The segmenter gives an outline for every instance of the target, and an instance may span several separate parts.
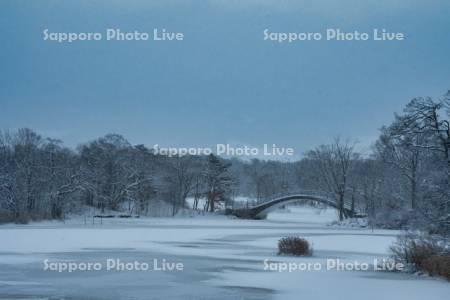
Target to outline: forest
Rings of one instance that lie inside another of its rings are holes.
[[[144,216],[172,216],[185,209],[213,212],[222,208],[241,204],[237,199],[248,198],[246,205],[262,202],[275,196],[303,190],[327,192],[341,204],[346,199],[352,199],[352,204],[365,214],[372,226],[383,228],[416,228],[445,235],[450,234],[450,92],[439,99],[424,97],[413,98],[399,113],[395,113],[392,123],[381,127],[378,138],[371,148],[371,154],[357,153],[357,142],[351,139],[336,138],[307,152],[297,161],[226,159],[213,154],[196,156],[188,155],[171,157],[157,153],[143,145],[132,145],[122,135],[108,134],[95,140],[81,144],[75,149],[68,148],[59,140],[42,136],[28,127],[12,131],[5,130],[0,133],[0,222],[26,223],[31,220],[54,219],[63,219],[69,214],[90,208],[102,213],[106,211],[127,211],[132,214]],[[194,199],[193,204],[186,203],[188,198]],[[340,219],[345,218],[340,210]]]

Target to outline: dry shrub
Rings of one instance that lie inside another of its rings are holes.
[[[308,256],[312,255],[312,249],[310,246],[309,242],[305,239],[298,237],[287,237],[280,239],[278,242],[278,254],[281,255],[287,255],[304,256]]]
[[[448,280],[450,281],[450,254],[446,254],[448,255],[435,255],[424,260],[422,264],[423,269],[433,276],[440,276],[444,277]]]
[[[428,258],[434,255],[441,253],[443,249],[434,241],[423,236],[419,236],[411,234],[407,234],[399,237],[398,238],[394,245],[390,247],[392,253],[395,260],[406,264],[411,265],[419,269],[422,268],[423,261]]]
[[[431,257],[439,253],[439,248],[435,245],[427,241],[414,241],[412,242],[411,243],[411,248],[409,249],[410,255],[410,262],[414,265],[418,267],[419,269],[423,269],[424,265],[424,262]]]
[[[410,266],[415,271],[424,271],[432,275],[445,277],[450,280],[450,254],[444,244],[428,236],[405,234],[407,235],[400,236],[394,245],[390,249],[395,260]]]

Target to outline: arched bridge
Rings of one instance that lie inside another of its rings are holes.
[[[232,215],[239,217],[237,218],[254,219],[265,219],[268,213],[278,208],[279,207],[290,203],[302,201],[312,201],[326,205],[334,208],[339,209],[338,202],[331,197],[324,195],[319,195],[315,193],[307,193],[303,192],[303,193],[290,194],[288,195],[277,197],[273,199],[257,205],[252,207],[242,208],[235,208],[227,209],[226,213]],[[351,217],[356,215],[354,207],[354,203],[350,200],[345,199],[343,213],[346,218]]]

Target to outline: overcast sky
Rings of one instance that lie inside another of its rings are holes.
[[[30,127],[44,135],[59,138],[71,147],[111,132],[123,134],[134,144],[174,146],[208,146],[218,143],[228,143],[260,146],[264,143],[292,147],[299,153],[331,140],[336,135],[358,139],[364,147],[374,140],[380,127],[392,120],[394,111],[398,111],[414,96],[428,96],[440,97],[450,88],[450,1],[359,1],[247,1],[244,5],[237,1],[155,1],[151,4],[140,1],[16,1],[2,0],[0,4],[0,128],[13,130],[22,127]],[[266,27],[272,31],[296,32],[325,31],[328,27],[371,32],[373,28],[405,33],[406,41],[386,42],[365,41],[360,42],[313,41],[279,44],[263,40],[263,31]],[[47,28],[53,32],[104,32],[106,28],[152,32],[154,27],[185,33],[184,42],[127,41],[100,41],[65,43],[44,41],[42,31]]]

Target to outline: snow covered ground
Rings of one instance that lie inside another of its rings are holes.
[[[328,260],[354,265],[364,263],[373,264],[374,259],[388,256],[387,250],[398,232],[357,228],[339,228],[326,225],[337,218],[334,210],[320,212],[310,208],[290,207],[289,211],[278,211],[270,214],[267,220],[241,220],[218,216],[174,218],[106,219],[102,223],[76,218],[65,223],[55,222],[34,223],[29,225],[0,225],[0,299],[248,299],[434,299],[447,299],[450,294],[450,284],[443,280],[406,274],[372,270],[373,266],[367,271],[352,271],[326,270]],[[297,258],[276,255],[278,238],[292,235],[306,237],[313,245],[314,253],[312,257]],[[87,271],[64,271],[44,270],[46,266],[60,266],[72,263],[78,266],[97,263],[102,269]],[[150,265],[150,270],[128,270],[107,269],[107,260]],[[291,266],[320,265],[322,269],[284,271],[267,269],[268,263],[272,266]],[[182,271],[154,270],[155,264],[159,267],[180,263],[184,266]]]

